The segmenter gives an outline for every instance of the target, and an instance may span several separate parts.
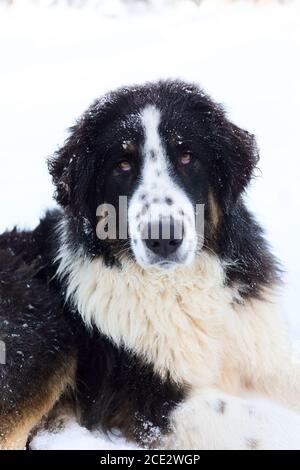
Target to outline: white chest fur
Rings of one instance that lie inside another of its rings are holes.
[[[274,342],[282,340],[278,322],[274,316],[276,309],[275,304],[268,300],[250,300],[245,303],[237,303],[237,290],[226,286],[223,267],[216,256],[203,252],[191,267],[179,268],[171,272],[165,272],[154,269],[143,270],[136,263],[127,259],[122,260],[123,269],[106,267],[100,258],[90,261],[79,256],[75,257],[62,248],[59,257],[60,261],[59,274],[69,273],[67,295],[79,311],[87,325],[95,325],[117,345],[122,345],[139,355],[145,361],[151,363],[156,371],[163,377],[168,375],[177,382],[197,386],[217,385],[224,389],[231,390],[242,382],[247,382],[258,369],[258,365],[267,353],[269,362]]]

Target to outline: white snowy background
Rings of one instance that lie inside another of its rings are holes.
[[[7,7],[4,0],[0,1],[0,232],[17,224],[21,227],[34,227],[45,209],[52,206],[52,188],[45,161],[63,142],[67,135],[66,130],[96,97],[117,86],[166,77],[178,77],[198,83],[217,100],[225,105],[231,119],[256,135],[260,149],[260,173],[253,183],[248,195],[249,204],[263,224],[274,252],[281,260],[286,270],[286,285],[283,291],[283,304],[295,344],[300,346],[300,316],[298,299],[300,291],[300,250],[299,246],[300,208],[299,198],[300,186],[299,121],[300,99],[300,1],[241,1],[204,0],[200,2],[189,0],[98,0],[74,1],[71,8],[67,0],[54,1],[14,0],[12,7]],[[42,434],[33,443],[33,448],[106,448],[125,445],[121,440],[114,444],[98,436],[93,436],[73,423],[61,436]]]

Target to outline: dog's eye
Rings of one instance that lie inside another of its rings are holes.
[[[179,158],[179,160],[182,165],[186,165],[190,164],[192,160],[192,156],[191,153],[186,152],[182,154],[181,154]]]
[[[118,167],[119,171],[124,172],[130,172],[132,168],[131,164],[127,161],[125,160],[121,162],[118,165]]]

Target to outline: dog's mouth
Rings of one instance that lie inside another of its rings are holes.
[[[165,260],[167,261],[161,261],[153,264],[152,267],[163,270],[170,270],[175,269],[178,265],[180,263],[172,262],[174,261],[169,261]]]
[[[177,268],[186,264],[184,261],[178,261],[164,260],[160,260],[162,261],[155,262],[151,264],[149,264],[149,267],[158,269],[159,270],[171,271]]]

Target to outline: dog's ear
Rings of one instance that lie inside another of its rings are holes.
[[[95,162],[100,160],[100,156],[95,157],[95,151],[97,143],[106,115],[105,97],[93,103],[93,104],[83,115],[70,130],[70,135],[64,144],[52,157],[48,159],[48,167],[55,186],[55,198],[62,207],[72,206],[73,212],[77,207],[80,211],[87,202],[86,198],[91,195],[95,181]]]
[[[89,172],[92,161],[89,157],[91,149],[90,146],[90,136],[88,130],[88,124],[84,116],[70,129],[70,135],[62,147],[48,161],[48,167],[55,186],[55,198],[62,207],[67,207],[71,202],[76,205],[77,199],[80,199],[85,189],[85,185],[88,180]]]
[[[192,107],[197,114],[197,119],[200,119],[200,127],[203,133],[202,137],[209,149],[209,175],[212,182],[212,186],[217,194],[219,200],[225,210],[229,210],[236,201],[247,186],[250,181],[254,169],[259,159],[258,151],[255,139],[253,135],[235,125],[228,119],[222,106],[212,100],[203,92],[195,87],[191,96]]]
[[[249,183],[255,168],[259,160],[258,150],[254,136],[230,122],[223,113],[214,124],[214,158],[212,158],[212,173],[216,179],[214,187],[219,187],[220,195],[226,209],[230,208],[238,199]]]
[[[69,129],[70,135],[64,144],[53,156],[48,159],[48,168],[53,180],[55,187],[55,192],[54,196],[56,200],[61,206],[65,207],[69,205],[71,198],[71,194],[75,178],[74,171],[75,173],[75,164],[74,160],[79,152],[82,153],[82,150],[78,144],[80,140],[80,130],[79,132],[80,125],[77,124]]]

